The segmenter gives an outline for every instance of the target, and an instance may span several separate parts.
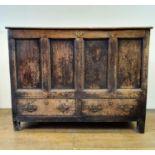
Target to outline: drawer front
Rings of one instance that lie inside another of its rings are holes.
[[[24,115],[39,116],[71,116],[75,114],[76,104],[75,105],[75,100],[71,99],[18,99],[17,102],[17,108],[18,114]]]
[[[137,109],[138,105],[136,99],[103,99],[86,99],[82,100],[82,111],[83,115],[92,116],[132,116],[136,114],[137,113]]]

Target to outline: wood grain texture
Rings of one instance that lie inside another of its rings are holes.
[[[118,88],[140,88],[141,84],[141,70],[142,66],[141,62],[142,58],[142,39],[120,39],[118,43],[118,80]]]
[[[54,89],[51,91],[47,93],[45,92],[47,91],[37,90],[33,90],[21,89],[23,90],[18,90],[15,92],[15,96],[19,98],[46,98],[57,99],[61,98],[63,99],[68,98],[73,99],[77,98],[78,99],[84,98],[85,99],[114,99],[121,98],[119,99],[127,98],[125,99],[139,98],[143,95],[143,91],[140,89],[118,89],[114,91],[110,92],[108,91],[110,90],[105,90],[97,89],[99,90],[93,89],[87,89],[80,91],[77,92],[76,90],[68,89],[63,90],[61,89]]]
[[[26,39],[28,40],[16,40],[16,57],[17,77],[18,81],[17,82],[17,87],[20,88],[24,88],[28,89],[33,88],[40,88],[41,86],[40,78],[41,80],[41,74],[40,69],[41,71],[40,64],[40,56],[39,41],[37,40],[30,40]]]
[[[51,61],[52,69],[51,73],[52,75],[51,80],[52,88],[61,89],[73,89],[74,87],[74,44],[72,40],[51,40]]]
[[[11,88],[11,97],[12,113],[12,119],[14,122],[16,115],[16,103],[14,102],[15,100],[15,92],[17,88],[17,79],[16,64],[16,53],[15,44],[15,40],[13,39],[9,39],[9,62],[10,72]]]
[[[150,31],[146,30],[145,32],[145,36],[143,40],[143,53],[142,62],[143,66],[142,71],[142,89],[146,91],[147,91],[147,85],[148,73],[148,69],[149,55],[149,47],[150,39],[149,41],[150,35]]]
[[[78,150],[121,150],[155,150],[155,122],[154,124],[155,118],[155,110],[148,110],[146,120],[146,134],[139,134],[135,133],[135,123],[110,123],[106,122],[98,123],[22,123],[23,130],[19,133],[20,132],[14,132],[12,127],[11,111],[10,109],[0,109],[0,131],[1,135],[0,142],[0,149],[3,150],[71,150],[69,149]]]
[[[16,130],[20,129],[20,122],[24,121],[29,122],[62,122],[66,121],[71,122],[100,122],[137,121],[137,130],[143,134],[145,126],[146,96],[147,98],[147,82],[149,35],[150,31],[148,28],[110,29],[92,29],[88,28],[66,29],[54,29],[50,28],[46,29],[18,29],[9,29],[10,63],[10,71],[12,87],[13,124]],[[60,104],[62,100],[65,104]],[[70,112],[69,110],[71,105],[72,109]],[[18,113],[16,110],[18,104]],[[64,111],[68,111],[68,115]],[[67,99],[69,103],[67,105]]]
[[[108,64],[108,41],[107,39],[103,40],[97,39],[99,40],[90,39],[92,40],[85,40],[85,88],[88,89],[100,89],[107,88],[107,70]]]
[[[42,75],[42,88],[45,92],[45,90],[48,91],[51,89],[51,78],[50,74],[51,76],[50,63],[50,43],[48,38],[41,38],[40,41],[40,45],[41,57]]]
[[[130,99],[95,99],[97,100],[89,99],[86,99],[82,100],[82,111],[84,115],[89,116],[110,116],[114,117],[121,116],[133,116],[131,115],[136,114],[137,107],[138,104],[136,100],[134,99],[128,100]]]
[[[75,111],[75,100],[67,99],[57,99],[53,100],[49,99],[19,99],[15,102],[17,102],[17,106],[18,112],[20,115],[37,116],[53,116],[51,117],[58,116],[70,116],[74,115]],[[36,109],[35,109],[31,111],[28,106],[35,106]]]
[[[75,41],[75,87],[77,92],[78,92],[84,89],[84,62],[85,64],[84,59],[84,42],[83,38],[76,38]]]
[[[62,38],[60,39],[67,38],[65,39],[72,38],[76,38],[76,32],[83,32],[84,35],[82,36],[85,38],[91,38],[89,39],[96,38],[108,38],[112,35],[110,34],[116,34],[114,35],[120,38],[124,37],[129,38],[141,38],[145,36],[145,29],[140,29],[134,30],[130,29],[122,30],[114,30],[114,29],[111,31],[107,30],[93,29],[95,30],[83,29],[74,29],[70,30],[60,29],[49,29],[45,30],[41,29],[21,29],[15,30],[17,29],[12,29],[10,33],[9,32],[9,37],[12,38],[46,38],[57,38],[55,39]]]
[[[99,90],[93,89],[85,89],[81,95],[81,98],[90,99],[103,99],[107,98],[108,99],[115,99],[113,98],[118,99],[118,98],[120,99],[127,98],[125,99],[139,98],[140,98],[140,97],[143,93],[143,91],[139,89],[117,89],[114,91],[105,90],[97,89]]]
[[[109,92],[115,92],[117,88],[117,67],[118,51],[118,44],[117,39],[112,33],[112,35],[109,40],[108,60],[108,74],[107,72],[108,76],[108,88]]]

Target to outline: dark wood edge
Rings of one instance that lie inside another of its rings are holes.
[[[137,121],[138,118],[136,116],[134,117],[135,116],[130,117],[128,116],[124,117],[123,115],[123,117],[119,117],[105,116],[101,117],[101,116],[96,117],[94,116],[91,117],[91,116],[78,117],[74,116],[66,117],[62,116],[64,117],[53,117],[37,116],[27,116],[19,115],[17,116],[16,117],[16,121],[31,122],[122,122]]]
[[[85,30],[89,29],[87,30],[96,30],[94,29],[103,30],[117,30],[115,29],[120,30],[129,30],[144,29],[153,29],[153,28],[152,26],[148,26],[144,27],[146,26],[138,27],[18,27],[6,26],[5,29],[19,29],[17,30],[21,29],[25,29],[30,30],[30,29],[34,30],[34,29],[38,30],[43,29],[51,29],[64,30],[68,30],[72,29],[73,30],[77,29],[78,31],[78,29],[80,30],[84,29]]]
[[[15,88],[16,90],[15,86],[16,88],[15,84],[15,80],[13,74],[14,74],[13,69],[14,71],[13,66],[14,66],[13,63],[14,63],[13,56],[15,53],[14,54],[15,50],[15,40],[13,39],[9,39],[9,33],[8,35],[8,41],[9,55],[9,63],[10,77],[11,94],[11,98],[12,110],[12,117],[13,121],[14,121],[17,114],[17,112],[15,100]]]

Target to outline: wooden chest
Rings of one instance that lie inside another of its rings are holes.
[[[18,28],[8,27],[8,28],[10,67],[12,98],[12,102],[13,122],[15,130],[20,130],[20,122],[42,122],[46,121],[55,122],[90,122],[137,121],[138,132],[144,133],[146,107],[148,59],[149,43],[150,27],[130,28]]]

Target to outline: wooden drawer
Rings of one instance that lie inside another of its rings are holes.
[[[137,111],[137,100],[135,99],[102,99],[86,99],[82,100],[82,111],[83,115],[92,116],[133,116]]]
[[[17,110],[19,114],[23,115],[44,116],[71,116],[75,114],[76,104],[74,99],[18,99],[17,102]]]

